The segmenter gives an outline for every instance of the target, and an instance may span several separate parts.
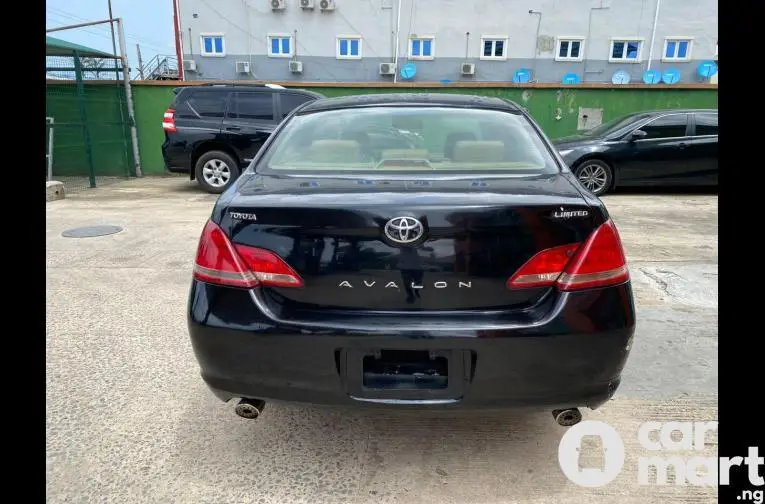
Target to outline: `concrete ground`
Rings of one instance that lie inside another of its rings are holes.
[[[439,417],[355,412],[270,404],[257,422],[235,417],[232,404],[220,403],[203,385],[188,339],[184,312],[196,242],[215,199],[182,178],[145,178],[87,191],[47,204],[47,502],[192,503],[485,503],[581,503],[716,502],[716,488],[638,485],[637,458],[648,454],[637,442],[637,425],[648,420],[706,421],[717,420],[717,196],[612,194],[604,199],[622,235],[631,268],[638,311],[638,327],[632,353],[616,398],[595,412],[585,411],[585,418],[607,421],[624,439],[626,462],[621,474],[605,488],[587,489],[568,481],[557,464],[557,447],[564,429],[556,425],[548,411]],[[60,236],[68,228],[109,223],[124,227],[123,233],[98,238],[74,239]],[[602,467],[602,448],[586,441],[582,446],[581,466]],[[702,456],[716,456],[716,435],[711,435]]]

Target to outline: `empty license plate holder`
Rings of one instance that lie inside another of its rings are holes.
[[[471,363],[469,351],[457,350],[427,350],[409,349],[405,350],[385,349],[349,349],[342,352],[341,363],[347,394],[358,399],[414,401],[429,400],[458,400],[462,398]]]

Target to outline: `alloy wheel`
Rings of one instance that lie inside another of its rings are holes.
[[[213,159],[206,162],[203,167],[202,173],[205,180],[211,187],[219,188],[227,185],[231,178],[231,171],[228,165],[220,159]]]
[[[605,190],[608,178],[608,174],[603,166],[596,164],[585,164],[578,172],[578,179],[587,190],[594,193],[599,193]]]

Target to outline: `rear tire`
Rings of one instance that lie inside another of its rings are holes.
[[[210,151],[201,155],[197,161],[195,168],[195,173],[197,181],[204,190],[210,193],[219,194],[225,191],[240,175],[240,171],[237,163],[234,158],[225,152],[221,151]]]
[[[598,159],[588,159],[579,164],[574,171],[574,173],[579,181],[588,191],[597,196],[601,196],[607,192],[612,188],[613,180],[613,169],[605,162]]]

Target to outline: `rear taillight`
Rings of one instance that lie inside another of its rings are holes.
[[[164,130],[170,132],[176,132],[175,120],[174,119],[175,109],[168,109],[164,114],[163,121],[162,125]]]
[[[541,251],[534,256],[517,271],[507,282],[507,286],[511,288],[525,288],[550,286],[554,285],[563,272],[566,266],[578,248],[580,244],[572,244],[552,248]]]
[[[541,251],[524,264],[507,282],[508,288],[521,288],[555,286],[562,291],[568,291],[606,286],[621,283],[630,279],[622,246],[618,232],[612,221],[608,220],[594,231],[583,245],[575,244],[561,246]]]
[[[199,242],[194,269],[194,278],[204,282],[235,287],[252,288],[257,286],[292,287],[301,287],[303,283],[299,275],[277,255],[267,250],[241,245],[233,245],[220,227],[211,221],[207,222]]]
[[[598,228],[594,232],[572,258],[557,283],[559,289],[565,291],[605,286],[624,282],[630,278],[621,241],[617,230],[612,221],[608,220]]]
[[[303,283],[301,277],[285,262],[277,255],[270,251],[253,247],[241,245],[236,245],[235,249],[254,275],[256,279],[261,285],[279,287],[302,287]]]

